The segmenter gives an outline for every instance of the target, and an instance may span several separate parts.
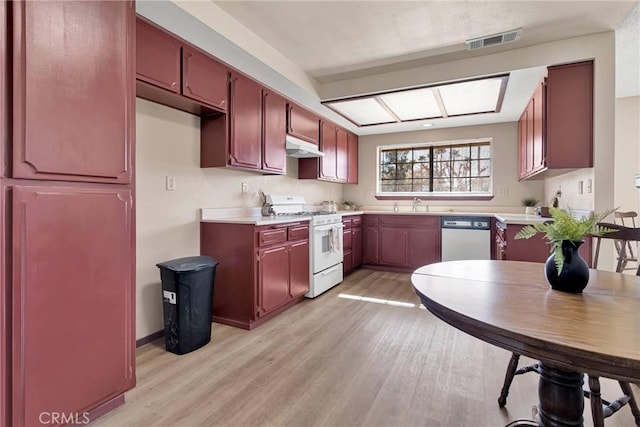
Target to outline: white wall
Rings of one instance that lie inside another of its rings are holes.
[[[141,99],[136,100],[136,174],[137,230],[136,234],[137,258],[136,274],[137,338],[144,337],[163,329],[160,276],[156,263],[180,257],[200,255],[199,208],[234,207],[260,207],[260,200],[256,190],[261,189],[266,193],[304,195],[309,204],[317,204],[326,199],[343,200],[342,185],[309,180],[297,180],[297,160],[290,158],[287,163],[287,176],[264,176],[260,174],[219,168],[200,169],[200,121],[199,117]],[[176,178],[176,191],[165,191],[165,178],[168,174]],[[241,182],[247,182],[249,192],[241,194]]]
[[[614,194],[615,206],[620,208],[620,211],[633,211],[640,212],[640,189],[635,188],[635,175],[640,173],[640,96],[617,98],[615,106],[615,185]]]
[[[344,192],[345,198],[352,200],[359,204],[367,206],[392,206],[395,201],[379,201],[375,199],[376,184],[377,146],[387,145],[472,139],[486,137],[493,138],[492,152],[493,160],[493,185],[495,197],[489,201],[425,201],[434,211],[450,208],[461,210],[502,211],[521,211],[521,200],[526,197],[535,197],[542,201],[543,193],[543,183],[539,181],[518,182],[517,131],[517,123],[505,123],[494,125],[485,125],[380,135],[364,136],[359,137],[359,185],[347,185]],[[506,198],[499,196],[499,189],[507,189],[509,194]],[[398,204],[411,205],[410,200]]]

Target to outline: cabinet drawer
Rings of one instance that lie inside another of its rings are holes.
[[[288,240],[295,240],[308,239],[309,235],[309,228],[307,224],[303,225],[292,226],[288,228]]]
[[[380,217],[379,222],[381,226],[388,225],[394,226],[393,225],[409,227],[433,227],[440,228],[440,216],[425,216],[403,215],[385,215]]]
[[[287,242],[287,228],[278,228],[276,229],[271,229],[263,230],[259,231],[258,242],[259,246],[264,246],[273,244],[278,243]]]
[[[352,227],[352,219],[350,218],[343,218],[342,221],[343,224],[345,229],[348,229]]]
[[[352,228],[361,227],[362,223],[362,217],[360,216],[356,216],[358,217],[353,217],[351,220],[351,224]]]

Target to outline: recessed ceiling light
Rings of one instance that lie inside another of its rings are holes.
[[[323,101],[324,104],[355,124],[359,127],[385,124],[427,120],[474,114],[491,113],[500,111],[508,79],[508,74],[503,75],[478,78],[470,80],[444,83],[434,86],[409,89],[403,89],[385,93],[368,95],[349,99]],[[423,127],[430,127],[434,124],[428,123]]]
[[[422,127],[428,128],[433,126],[433,123],[426,123],[422,124]]]

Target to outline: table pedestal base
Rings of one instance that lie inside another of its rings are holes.
[[[548,365],[540,361],[540,376],[538,390],[540,402],[537,421],[541,427],[578,427],[583,426],[584,396],[583,395],[583,373],[562,370]]]

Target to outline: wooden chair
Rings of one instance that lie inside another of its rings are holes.
[[[625,270],[626,263],[629,261],[637,262],[637,258],[633,255],[632,246],[636,246],[640,239],[640,228],[632,228],[613,223],[598,223],[602,226],[618,230],[618,231],[605,234],[601,236],[593,236],[596,240],[596,245],[593,263],[593,269],[597,268],[601,241],[603,239],[613,239],[616,244],[616,249],[618,253],[618,258],[616,266],[616,272],[621,273]],[[640,277],[640,263],[636,269],[636,275]]]
[[[616,272],[622,272],[625,270],[639,267],[637,256],[637,250],[638,246],[637,243],[633,244],[631,240],[624,243],[620,240],[616,240],[614,242],[618,256],[618,262],[616,268]],[[625,227],[636,228],[635,219],[638,213],[631,211],[628,212],[614,212],[614,223]],[[636,263],[627,267],[628,262]],[[634,255],[634,245],[636,249]]]
[[[584,390],[584,396],[590,400],[594,427],[604,427],[604,419],[612,415],[624,406],[628,404],[634,417],[636,426],[640,427],[640,410],[629,382],[619,381],[620,386],[624,395],[615,401],[610,402],[602,399],[600,392],[600,385],[598,376],[588,375],[588,383],[589,391]],[[618,230],[601,236],[593,236],[596,240],[596,246],[593,263],[593,269],[597,268],[601,239],[613,239],[619,242],[621,248],[617,264],[618,272],[622,272],[620,260],[625,258],[627,246],[631,243],[640,241],[640,228],[631,228],[617,224],[599,223],[599,225]],[[515,376],[529,372],[539,372],[539,365],[535,364],[518,369],[519,354],[513,352],[507,368],[503,386],[498,401],[500,408],[505,406],[510,386]],[[640,266],[635,274],[640,277]]]

